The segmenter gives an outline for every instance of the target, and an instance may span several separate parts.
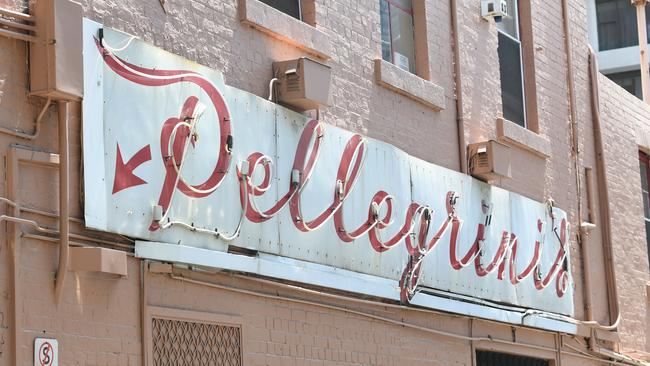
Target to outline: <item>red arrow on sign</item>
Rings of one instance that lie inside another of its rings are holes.
[[[114,194],[122,190],[147,183],[146,181],[135,175],[133,171],[142,164],[152,159],[150,149],[150,145],[146,145],[135,154],[126,164],[124,163],[120,149],[119,142],[117,146],[116,163],[114,184],[112,193]]]

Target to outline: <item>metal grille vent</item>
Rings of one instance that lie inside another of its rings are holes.
[[[241,366],[241,335],[240,328],[215,324],[152,318],[153,355],[153,366],[183,366],[187,365],[196,366],[202,365],[227,366]]]
[[[287,91],[290,92],[295,92],[300,91],[300,76],[296,73],[292,74],[288,74],[286,79],[287,85]]]
[[[549,366],[550,364],[548,360],[539,359],[523,356],[519,356],[493,352],[477,350],[476,355],[476,365],[479,366]]]
[[[476,156],[476,166],[484,167],[489,165],[489,158],[487,153],[478,153]]]

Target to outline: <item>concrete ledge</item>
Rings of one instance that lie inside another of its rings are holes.
[[[239,0],[239,16],[241,22],[254,28],[266,34],[302,49],[322,59],[329,59],[331,54],[332,48],[331,42],[327,34],[310,25],[257,0]]]
[[[517,147],[531,152],[543,158],[549,157],[551,148],[549,140],[544,137],[517,124],[502,118],[497,118],[497,130],[498,140],[508,145]]]
[[[375,75],[377,83],[400,94],[419,102],[434,110],[439,111],[446,108],[446,102],[443,88],[414,74],[401,69],[393,64],[382,59],[375,59]]]

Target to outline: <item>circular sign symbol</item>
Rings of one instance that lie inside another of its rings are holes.
[[[54,357],[54,351],[52,345],[48,342],[44,342],[41,346],[39,350],[39,358],[40,366],[49,366],[53,365]]]

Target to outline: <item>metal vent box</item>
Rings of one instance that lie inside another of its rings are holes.
[[[331,74],[331,68],[326,65],[308,58],[304,57],[298,59],[273,63],[273,75],[278,79],[277,94],[277,98],[278,102],[288,105],[302,111],[316,109],[324,105],[329,105]]]
[[[69,268],[71,271],[84,272],[95,272],[121,276],[127,276],[127,257],[125,252],[111,249],[96,247],[70,247]]]
[[[470,144],[468,147],[470,174],[475,177],[485,181],[490,181],[495,179],[511,177],[511,161],[510,148],[493,140]]]
[[[67,0],[39,0],[34,3],[32,10],[35,20],[36,32],[39,42],[30,44],[30,90],[32,95],[47,97],[59,100],[79,100],[83,94],[82,32],[82,23],[83,11],[80,4]]]

